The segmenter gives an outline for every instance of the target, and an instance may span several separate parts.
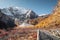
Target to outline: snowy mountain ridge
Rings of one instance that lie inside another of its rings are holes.
[[[24,20],[37,18],[38,16],[35,12],[29,9],[26,9],[22,7],[10,7],[6,8],[0,9],[2,13],[14,19],[16,18],[23,22]]]

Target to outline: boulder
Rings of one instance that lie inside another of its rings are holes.
[[[55,37],[52,33],[45,31],[41,31],[40,29],[39,34],[39,40],[60,40],[60,37],[59,39],[56,35]]]

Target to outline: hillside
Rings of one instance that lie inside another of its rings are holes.
[[[39,23],[39,21],[41,21],[48,17],[50,14],[46,14],[48,15],[43,15],[38,17],[34,19],[27,20],[27,23],[30,24],[35,25]]]
[[[36,27],[41,28],[41,27],[48,28],[53,28],[51,27],[55,28],[56,27],[60,27],[60,2],[59,0],[55,8],[52,13],[51,13],[49,17],[46,18],[37,24]]]

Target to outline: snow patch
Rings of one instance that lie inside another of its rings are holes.
[[[33,25],[26,23],[21,23],[23,24],[19,25],[19,27],[25,27],[23,28],[28,27],[33,26]]]
[[[40,14],[39,16],[48,15],[46,14]]]

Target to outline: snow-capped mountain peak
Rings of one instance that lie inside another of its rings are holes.
[[[38,15],[36,15],[36,13],[29,9],[28,9],[21,7],[8,7],[10,8],[5,8],[1,9],[1,12],[8,16],[12,17],[13,18],[18,18],[18,19],[23,21],[27,19],[32,19],[38,17]]]
[[[22,7],[9,7],[9,9],[13,9],[11,10],[16,11],[22,14],[24,14],[29,10]]]

